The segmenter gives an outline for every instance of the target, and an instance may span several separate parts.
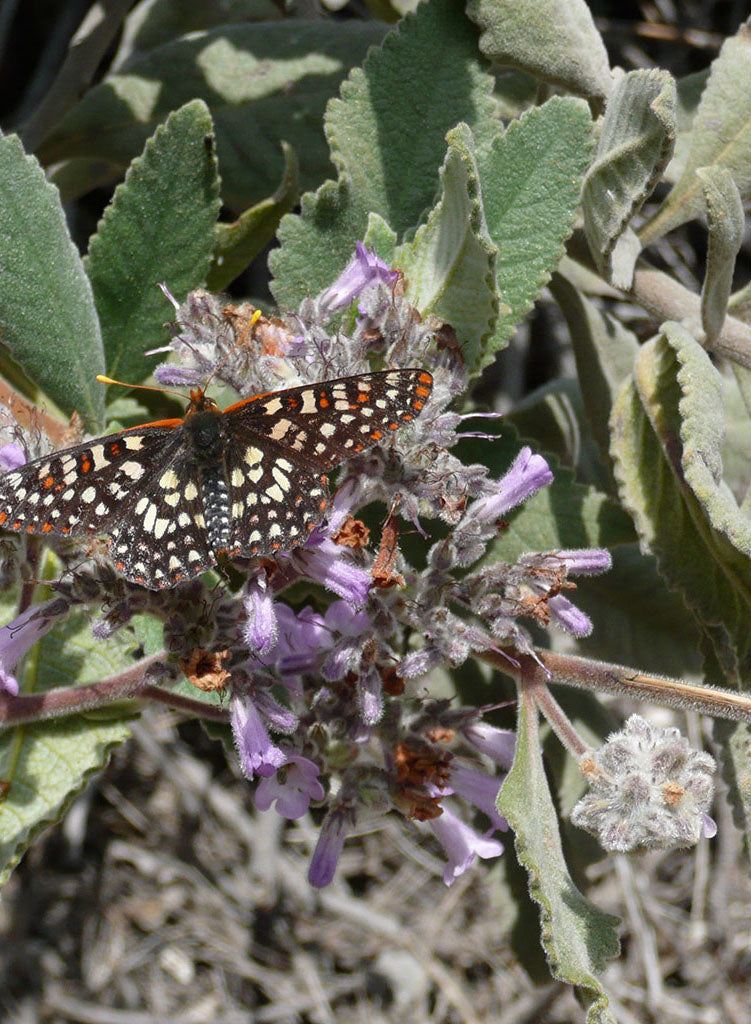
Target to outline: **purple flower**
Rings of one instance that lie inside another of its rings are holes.
[[[322,800],[325,795],[324,788],[318,779],[319,769],[314,762],[300,755],[287,752],[287,761],[274,776],[260,779],[253,799],[258,810],[267,811],[276,800],[276,812],[282,817],[289,819],[297,819],[306,813],[312,800]]]
[[[532,452],[531,448],[525,446],[519,453],[511,467],[500,481],[496,492],[476,500],[466,514],[465,521],[470,519],[484,523],[494,523],[508,511],[529,498],[538,490],[552,482],[553,474],[544,458]]]
[[[448,860],[443,876],[444,883],[449,886],[471,866],[476,857],[490,859],[501,855],[504,847],[500,841],[492,838],[483,837],[444,806],[442,814],[428,822],[444,849]]]
[[[450,774],[450,788],[459,796],[483,812],[492,821],[493,829],[508,830],[508,822],[498,813],[496,802],[499,790],[503,780],[497,777],[475,769],[462,766],[454,762],[451,767]]]
[[[251,781],[255,776],[268,777],[274,774],[280,766],[286,763],[287,757],[281,749],[273,744],[264,725],[260,715],[250,695],[235,691],[230,700],[230,717],[235,743],[243,773]]]
[[[398,277],[398,273],[390,268],[373,253],[369,252],[362,242],[357,242],[355,254],[339,277],[321,294],[318,300],[318,316],[324,320],[336,310],[349,305],[366,288],[381,282],[392,284]]]
[[[346,601],[340,600],[331,603],[323,619],[329,636],[322,636],[324,646],[328,646],[330,653],[321,667],[321,674],[329,681],[341,680],[348,672],[357,671],[361,665],[365,638],[371,634],[373,629],[371,620],[367,612],[357,611]]]
[[[322,888],[329,884],[333,878],[346,837],[355,825],[354,814],[351,807],[347,805],[340,805],[329,812],[322,825],[308,872],[308,882],[316,888]]]
[[[154,375],[159,385],[170,387],[192,387],[199,386],[205,379],[205,373],[198,369],[167,362],[155,367]],[[153,350],[152,354],[170,350],[169,345],[165,348]]]
[[[279,626],[279,640],[277,650],[279,670],[284,674],[303,674],[313,670],[322,649],[328,649],[331,643],[331,635],[323,617],[308,605],[297,614],[285,604],[277,604],[277,619]]]
[[[288,556],[299,572],[356,606],[364,604],[368,595],[372,581],[370,573],[349,561],[346,546],[338,545],[328,537],[322,536],[319,531],[314,531],[306,543],[290,552]]]
[[[38,605],[33,605],[11,622],[0,628],[0,689],[13,696],[18,695],[19,687],[17,679],[12,675],[12,670],[20,659],[24,656],[34,643],[48,631],[58,617],[67,611],[67,606],[56,597]]]
[[[704,813],[702,815],[703,824],[702,829],[702,836],[708,839],[713,838],[717,833],[717,825],[713,818],[711,818],[708,814]]]
[[[612,559],[608,550],[594,548],[571,550],[558,550],[553,553],[557,559],[564,561],[569,575],[596,575],[609,570],[612,566]]]
[[[357,702],[361,720],[365,726],[372,726],[378,723],[383,715],[384,709],[382,682],[381,676],[374,666],[371,667],[359,675],[357,683]]]
[[[8,443],[0,448],[0,473],[9,472],[20,467],[26,463],[26,456],[22,448],[17,443]]]
[[[551,616],[558,626],[575,637],[582,637],[587,636],[592,632],[593,624],[587,615],[575,606],[566,598],[561,595],[554,595],[548,599],[547,606]]]
[[[276,647],[278,640],[278,626],[272,592],[264,575],[255,577],[249,582],[244,599],[244,605],[247,618],[243,633],[244,641],[254,654],[264,654]]]
[[[275,731],[291,735],[297,728],[299,721],[297,716],[286,707],[279,703],[267,690],[258,688],[255,692],[253,699],[256,709],[262,717]]]
[[[464,737],[482,753],[489,757],[504,770],[508,771],[512,765],[516,747],[516,736],[515,732],[499,728],[482,721],[475,721],[462,729]]]

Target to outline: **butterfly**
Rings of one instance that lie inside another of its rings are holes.
[[[59,535],[106,534],[115,565],[126,579],[154,590],[175,586],[214,566],[222,557],[247,557],[287,550],[301,543],[323,519],[330,499],[326,473],[347,459],[379,443],[419,414],[432,390],[432,375],[417,368],[362,374],[249,397],[222,410],[199,388],[193,390],[184,416],[136,426],[38,458],[0,478],[0,527],[18,532]]]

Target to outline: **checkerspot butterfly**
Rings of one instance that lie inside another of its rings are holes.
[[[219,557],[264,555],[297,546],[324,517],[329,498],[326,473],[344,460],[376,444],[419,413],[432,389],[432,375],[420,369],[402,369],[359,375],[253,396],[221,410],[201,389],[192,390],[185,416],[141,425],[49,454],[8,473],[0,480],[0,527],[35,534],[107,534],[116,569],[131,581],[155,590],[176,585],[215,565]]]

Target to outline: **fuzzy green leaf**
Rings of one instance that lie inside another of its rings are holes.
[[[523,441],[529,443],[533,449],[554,456],[561,466],[574,471],[578,482],[592,485],[606,493],[612,485],[590,431],[583,397],[577,378],[559,377],[536,389],[514,404],[514,409],[505,415],[503,421],[514,425]]]
[[[600,270],[611,278],[617,287],[629,288],[639,248],[633,231],[627,234],[622,245],[623,252],[615,252],[630,220],[653,190],[672,154],[676,135],[676,89],[674,80],[667,71],[652,69],[632,71],[622,77],[609,98],[601,129],[596,157],[586,176],[582,196],[585,230],[591,251]]]
[[[351,66],[362,60],[369,45],[383,38],[384,27],[375,23],[292,20],[288,22],[232,25],[186,36],[137,58],[90,90],[44,141],[39,154],[45,164],[81,157],[104,159],[124,169],[169,112],[196,98],[203,99],[210,109],[215,125],[224,202],[239,212],[271,195],[284,171],[279,142],[285,138],[299,154],[303,187],[314,187],[332,170],[321,126],[324,107]]]
[[[477,160],[488,232],[498,249],[497,280],[503,306],[493,337],[486,347],[490,354],[504,346],[523,317],[533,306],[562,256],[565,242],[571,233],[578,208],[581,184],[593,144],[591,119],[586,105],[582,100],[556,97],[513,122],[503,136],[495,139],[489,149],[478,150]]]
[[[724,477],[745,515],[751,518],[751,371],[734,363],[731,375],[723,376],[723,385],[724,403],[726,411],[726,435],[723,455]]]
[[[676,80],[676,140],[673,155],[663,175],[664,179],[672,185],[680,179],[685,169],[693,139],[693,128],[694,120],[709,74],[709,68]]]
[[[743,241],[745,220],[742,200],[729,169],[725,167],[716,166],[698,169],[696,173],[701,182],[707,209],[707,217],[709,232],[706,273],[702,288],[701,303],[702,322],[706,336],[706,345],[710,349],[719,335],[726,316],[737,254]]]
[[[490,239],[485,225],[472,136],[468,126],[461,124],[448,133],[449,150],[441,172],[442,195],[425,224],[419,228],[413,241],[396,250],[393,263],[404,271],[407,284],[407,296],[423,317],[431,313],[454,326],[470,374],[476,375],[492,360],[494,353],[485,349],[483,343],[492,333],[499,305],[495,284],[496,247]]]
[[[94,380],[97,373],[105,372],[103,346],[91,288],[76,247],[71,241],[57,190],[46,182],[36,158],[25,155],[16,136],[0,137],[0,340],[28,376],[67,414],[77,411],[91,430],[101,427],[104,417],[104,389]]]
[[[748,86],[751,76],[751,24],[743,24],[737,34],[724,42],[718,57],[712,64],[710,74],[693,121],[690,150],[681,177],[660,208],[640,233],[644,245],[689,220],[702,215],[705,209],[701,182],[696,173],[699,168],[721,166],[729,170],[743,199],[751,197],[751,91]]]
[[[613,408],[613,453],[622,500],[632,514],[643,547],[651,550],[668,585],[679,590],[696,619],[707,646],[708,667],[720,670],[731,687],[748,688],[751,669],[751,521],[743,515],[723,479],[722,454],[724,439],[723,396],[719,377],[704,349],[679,324],[667,323],[659,335],[640,349],[634,379],[625,383]],[[737,818],[751,838],[751,797],[745,784],[730,790]],[[737,781],[749,776],[751,763],[735,763],[734,774]]]
[[[607,52],[585,0],[469,0],[467,12],[483,31],[480,41],[480,48],[487,58],[496,63],[513,65],[540,79],[589,98],[603,100],[608,94],[612,86]]]
[[[417,226],[424,211],[432,207],[439,184],[438,172],[445,155],[445,134],[459,122],[469,124],[478,150],[487,147],[499,130],[491,97],[493,79],[482,67],[477,54],[476,32],[454,0],[432,0],[404,18],[378,49],[371,51],[362,69],[355,69],[342,87],[340,99],[332,101],[326,114],[326,129],[339,175],[338,181],[326,181],[316,193],[303,196],[300,215],[284,217],[278,234],[283,246],[271,253],[269,262],[274,275],[273,292],[279,307],[294,309],[304,297],[322,290],[344,269],[354,249],[355,242],[363,238],[371,212],[387,222],[400,240]]]
[[[150,374],[156,359],[145,357],[144,352],[162,340],[169,307],[158,285],[163,280],[179,300],[205,281],[214,243],[214,230],[220,204],[213,131],[210,114],[202,100],[193,101],[169,116],[146,145],[143,155],[134,160],[123,183],[118,187],[90,243],[86,264],[102,326],[108,373],[130,383],[140,382]]]
[[[274,237],[283,215],[293,209],[299,199],[299,164],[294,149],[282,141],[285,163],[284,175],[273,195],[245,211],[232,224],[220,223],[216,224],[214,254],[207,280],[207,288],[212,291],[221,291],[239,276]]]
[[[129,730],[123,718],[97,718],[79,715],[64,719],[44,721],[8,729],[0,734],[0,777],[10,783],[9,791],[0,805],[0,883],[4,882],[27,848],[45,827],[59,820],[92,775],[106,765],[113,748],[128,739]],[[71,615],[54,627],[27,657],[24,670],[19,676],[22,692],[39,692],[59,686],[87,683],[106,677],[132,664],[131,653],[135,646],[125,633],[116,634],[104,646],[93,638],[87,614],[82,611]]]
[[[566,319],[574,351],[581,388],[586,397],[585,409],[593,435],[599,447],[603,460],[608,461],[610,440],[609,423],[613,403],[618,390],[632,369],[639,347],[637,339],[615,318],[604,312],[581,293],[562,274],[555,274],[551,282],[551,290]]]
[[[514,763],[499,793],[498,810],[506,817],[514,832],[517,856],[528,872],[531,896],[540,907],[543,945],[553,977],[575,986],[587,1010],[587,1024],[616,1024],[608,1008],[608,999],[596,975],[602,972],[607,961],[618,955],[619,944],[616,929],[618,919],[602,911],[583,896],[573,883],[563,857],[557,816],[549,790],[541,755],[536,708],[533,699],[521,692],[517,748]]]
[[[391,266],[394,262],[394,254],[396,247],[397,235],[386,222],[378,214],[370,213],[368,220],[368,225],[363,240],[366,246],[373,251],[385,262]]]
[[[208,3],[190,4],[182,0],[140,0],[131,11],[124,24],[120,43],[113,67],[117,69],[137,56],[142,55],[189,33],[210,29],[219,25],[280,19],[280,8],[271,0],[224,0],[220,3]]]
[[[588,614],[594,625],[593,634],[577,641],[577,649],[598,659],[626,665],[638,665],[640,670],[699,680],[703,671],[695,623],[680,596],[668,588],[658,571],[654,557],[640,552],[637,543],[621,545],[610,550],[614,565],[608,572],[596,577],[576,578],[577,589],[568,594],[575,605]],[[570,647],[570,639],[561,637],[562,645],[556,642],[560,635],[552,629],[553,647]]]

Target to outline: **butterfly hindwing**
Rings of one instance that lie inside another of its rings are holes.
[[[228,554],[247,556],[272,553],[279,550],[286,550],[303,542],[313,527],[322,520],[328,501],[328,490],[326,478],[310,470],[298,456],[292,454],[280,444],[264,436],[254,437],[254,432],[228,419],[229,442],[226,449],[226,476],[229,486],[229,505],[231,520],[231,541]]]
[[[190,455],[179,445],[171,451],[172,458],[162,460],[150,475],[145,487],[141,488],[118,523],[110,528],[110,545],[115,566],[130,580],[154,589],[174,586],[202,572],[216,564],[216,555],[211,549],[204,510],[200,476]]]

